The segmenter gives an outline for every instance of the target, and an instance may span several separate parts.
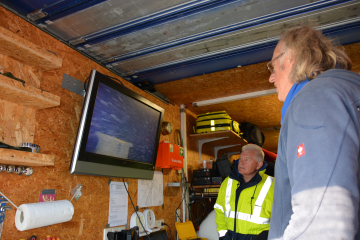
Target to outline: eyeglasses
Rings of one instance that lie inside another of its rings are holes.
[[[269,62],[267,63],[267,67],[269,71],[271,74],[275,73],[274,66],[273,67],[272,62],[279,58],[285,54],[285,52],[282,53],[273,59]]]

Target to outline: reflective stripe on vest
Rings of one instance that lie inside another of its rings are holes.
[[[231,193],[233,180],[229,178],[228,179],[227,188],[226,188],[225,205],[225,217],[229,217],[231,209],[230,202]]]
[[[238,212],[237,213],[237,219],[247,221],[258,224],[267,224],[271,223],[269,218],[264,218],[260,217],[261,209],[262,205],[267,194],[273,181],[272,177],[268,176],[261,190],[255,203],[254,214],[252,215],[246,213]],[[225,206],[226,206],[225,217],[231,218],[235,218],[235,211],[231,211],[230,204],[230,199],[232,183],[233,180],[229,178],[226,191]]]
[[[270,219],[268,218],[263,218],[261,217],[248,214],[247,213],[237,212],[237,219],[247,221],[252,223],[261,224],[270,224]],[[234,218],[235,216],[235,211],[231,211],[230,214],[230,218]]]
[[[253,216],[260,217],[261,209],[262,209],[262,205],[267,194],[270,188],[273,181],[272,177],[268,176],[259,194],[255,203],[254,211],[253,212]]]
[[[224,210],[222,206],[216,203],[215,202],[214,208],[218,209],[222,211],[224,214]]]
[[[220,230],[219,232],[218,230],[219,236],[220,237],[224,237],[226,234],[228,230]]]

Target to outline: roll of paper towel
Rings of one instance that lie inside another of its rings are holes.
[[[16,228],[20,231],[22,231],[51,225],[69,221],[71,220],[74,213],[74,208],[71,202],[67,200],[61,200],[57,201],[43,202],[35,203],[23,204],[19,206],[16,212],[15,218],[15,222]]]

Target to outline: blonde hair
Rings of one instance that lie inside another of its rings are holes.
[[[288,29],[280,38],[280,42],[282,42],[282,47],[286,54],[291,51],[294,64],[289,76],[289,77],[293,83],[298,83],[305,80],[307,78],[310,80],[314,78],[319,74],[327,70],[337,68],[351,70],[352,66],[352,62],[345,52],[342,47],[335,46],[331,40],[326,37],[320,32],[308,26],[298,26]]]

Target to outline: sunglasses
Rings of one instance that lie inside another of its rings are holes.
[[[285,52],[282,53],[273,59],[269,62],[267,63],[267,67],[270,73],[273,74],[275,73],[275,70],[273,64],[272,66],[272,62],[279,58],[285,54]]]

